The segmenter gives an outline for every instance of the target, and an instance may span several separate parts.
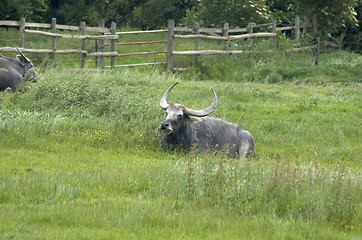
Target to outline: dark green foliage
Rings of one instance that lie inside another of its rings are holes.
[[[39,22],[46,20],[47,6],[50,0],[0,0],[0,20],[14,20],[18,21],[22,17],[26,17],[27,21]]]
[[[185,0],[181,1],[177,0],[150,0],[146,1],[133,9],[133,18],[129,22],[130,25],[140,27],[143,29],[153,29],[158,27],[162,27],[166,24],[168,19],[174,19],[177,23],[183,17],[187,9],[193,6],[196,1],[192,0]]]
[[[134,1],[120,0],[105,1],[103,0],[92,1],[84,0],[76,1],[76,2],[68,0],[59,0],[57,1],[51,1],[54,3],[50,6],[49,17],[56,17],[59,21],[59,23],[77,25],[82,21],[84,21],[91,26],[96,26],[99,21],[104,21],[108,27],[112,21],[116,22],[118,26],[131,26],[144,29],[165,27],[167,19],[175,19],[177,22],[185,13],[186,9],[191,8],[196,2],[192,0],[179,1],[151,0]],[[83,9],[82,14],[79,14],[79,9]]]
[[[259,24],[263,23],[269,19],[269,15],[267,7],[265,0],[247,1],[249,0],[232,0],[234,1],[224,0],[217,1],[211,0],[204,0],[200,1],[197,7],[198,15],[207,26],[219,27],[223,27],[224,23],[229,23],[230,27],[231,26],[245,27],[250,22],[258,23]]]

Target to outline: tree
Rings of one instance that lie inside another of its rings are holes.
[[[358,0],[342,0],[344,1],[336,0],[331,0],[327,1],[319,0],[298,0],[301,6],[300,13],[303,14],[303,13],[310,19],[314,16],[318,19],[319,26],[322,30],[326,32],[331,33],[339,32],[341,27],[344,28],[357,26],[358,22],[356,18],[357,13],[354,9],[357,5]]]
[[[190,8],[196,0],[114,0],[80,0],[76,1],[70,0],[50,0],[50,8],[48,12],[52,12],[48,20],[52,17],[56,17],[58,22],[64,24],[79,25],[80,21],[84,21],[89,25],[96,25],[100,21],[104,21],[109,26],[113,20],[119,26],[129,25],[133,27],[144,28],[150,28],[165,27],[168,19],[173,18],[177,22],[185,15],[186,9]]]
[[[268,0],[268,6],[272,13],[273,17],[285,20],[286,17],[293,15],[303,17],[305,15],[310,23],[314,17],[317,21],[318,31],[329,37],[331,39],[340,43],[346,36],[350,32],[352,32],[360,26],[357,19],[358,13],[356,10],[361,4],[359,0],[330,0],[326,1],[322,0]]]
[[[47,9],[48,3],[49,5],[49,0],[0,0],[0,19],[9,20],[17,20],[22,17],[26,17],[29,21],[42,21],[46,15]]]
[[[197,2],[194,0],[148,0],[134,8],[133,13],[133,17],[131,21],[133,26],[139,26],[144,29],[162,27],[166,26],[167,20],[170,19],[174,19],[178,23],[182,17],[186,14],[186,10],[191,7]]]
[[[249,22],[262,23],[268,21],[270,15],[266,4],[266,0],[200,0],[198,5],[196,8],[200,17],[207,25],[211,26],[215,26],[222,27],[226,22],[233,26],[246,26]]]

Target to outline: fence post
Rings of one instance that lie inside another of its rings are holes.
[[[307,28],[308,22],[308,18],[306,15],[304,18],[303,30],[302,35],[303,36],[307,33],[308,27]]]
[[[116,41],[118,40],[112,39],[111,42],[111,50],[112,52],[116,51]],[[113,22],[111,24],[111,34],[114,35],[116,34],[116,24],[117,23]],[[111,59],[111,68],[114,68],[115,66],[116,61],[116,57],[114,56],[112,56]]]
[[[195,22],[195,26],[194,30],[195,34],[196,35],[200,34],[200,26],[199,22]],[[199,51],[199,38],[196,37],[195,40],[195,51]],[[195,58],[196,63],[198,66],[199,62],[199,55],[196,55]]]
[[[168,19],[167,26],[168,24],[168,29],[166,43],[166,58],[167,66],[168,70],[172,72],[173,70],[173,60],[174,42],[174,25],[175,23],[173,19],[169,20]]]
[[[228,37],[228,33],[229,25],[228,23],[224,23],[223,31],[223,35],[224,37]],[[225,40],[223,42],[223,50],[226,51],[227,49],[227,42],[229,41]]]
[[[86,33],[86,26],[85,22],[81,22],[80,27],[80,29],[81,35],[85,35]],[[82,52],[81,57],[81,61],[80,68],[84,68],[85,66],[86,54],[83,54]],[[86,50],[86,42],[85,38],[82,38],[81,41],[81,50]]]
[[[20,48],[24,48],[24,44],[25,38],[24,40],[25,30],[25,19],[23,16],[21,19],[20,17],[19,30],[19,46]]]
[[[272,21],[272,33],[275,33],[276,35],[276,21],[274,18]],[[277,46],[277,38],[275,37],[273,37],[273,44],[276,48]]]
[[[316,40],[316,56],[315,65],[318,66],[319,62],[320,45],[320,37],[317,37]]]
[[[250,21],[247,27],[247,33],[249,34],[253,33],[253,23],[251,22]],[[253,39],[252,38],[248,38],[248,41],[250,45],[253,44]]]
[[[300,47],[300,21],[299,17],[296,17],[295,20],[295,43],[297,47]]]
[[[98,52],[98,40],[96,38],[95,43],[94,49],[96,51],[94,52]],[[96,55],[94,58],[95,62],[95,66],[98,66],[98,58]]]
[[[316,16],[313,16],[312,19],[313,33],[315,34],[317,31],[317,21]]]
[[[52,37],[51,42],[51,48],[53,52],[56,51],[56,37]],[[52,28],[51,32],[54,33],[56,33],[56,18],[52,18],[51,28]]]
[[[98,51],[103,53],[104,51],[104,40],[99,40],[99,46]],[[102,56],[99,57],[98,67],[103,68],[104,68],[104,57]],[[102,21],[98,23],[98,27],[103,28],[105,27],[105,22]],[[98,35],[103,35],[103,33],[98,33]]]

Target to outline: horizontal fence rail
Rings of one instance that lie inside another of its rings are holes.
[[[25,53],[44,53],[51,54],[49,53],[62,54],[87,54],[87,51],[85,50],[63,50],[39,49],[31,49],[21,48],[19,47],[20,50]],[[1,47],[0,50],[0,52],[17,52],[17,48],[11,47]]]
[[[154,33],[167,32],[167,30],[148,30],[146,31],[139,31],[123,32],[116,32],[117,35],[134,34],[139,34],[150,33]]]
[[[149,44],[164,43],[166,43],[166,41],[149,41],[145,42],[130,42],[120,43],[116,43],[116,45],[134,45]],[[104,46],[111,46],[111,44],[104,44]]]
[[[174,35],[175,38],[186,39],[190,39],[197,38],[202,39],[221,40],[227,41],[231,40],[244,39],[248,38],[267,37],[275,37],[278,35],[275,33],[253,33],[251,34],[247,34],[231,36],[224,37],[222,36],[212,36],[197,34],[199,35]]]
[[[40,23],[29,23],[25,22],[25,18],[24,21],[20,20],[21,21],[10,21],[8,20],[4,21],[0,21],[0,26],[8,26],[17,27],[21,26],[22,22],[24,22],[24,27],[39,28],[46,28],[50,29],[52,28],[52,24]],[[93,32],[100,33],[100,32],[104,33],[108,33],[111,31],[110,30],[106,28],[94,27],[86,27],[86,32]],[[80,31],[80,27],[79,26],[75,26],[61,25],[57,24],[55,28],[61,30]]]
[[[103,35],[99,36],[89,35],[80,35],[64,34],[60,34],[45,32],[41,31],[29,30],[24,30],[24,33],[35,34],[52,37],[61,38],[68,38],[73,39],[71,38],[78,39],[82,39],[101,40],[118,40],[120,36],[116,35]]]

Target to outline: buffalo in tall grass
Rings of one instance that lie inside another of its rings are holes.
[[[230,156],[240,155],[241,158],[246,158],[255,154],[256,148],[254,139],[252,135],[238,124],[228,122],[224,120],[212,117],[207,117],[216,109],[217,103],[217,97],[213,88],[213,102],[208,108],[201,110],[193,110],[181,104],[174,103],[168,104],[166,99],[171,90],[179,82],[176,82],[165,92],[160,102],[160,106],[166,113],[166,118],[160,125],[160,129],[163,133],[161,140],[162,147],[166,150],[185,149],[190,149],[194,147],[201,153],[208,151],[214,151],[219,152],[226,151]]]
[[[19,53],[15,58],[9,58],[5,57],[0,54],[0,91],[10,88],[14,92],[24,80],[33,81],[38,81],[38,77],[33,68],[33,64],[31,60],[24,55],[19,49],[17,49]]]

